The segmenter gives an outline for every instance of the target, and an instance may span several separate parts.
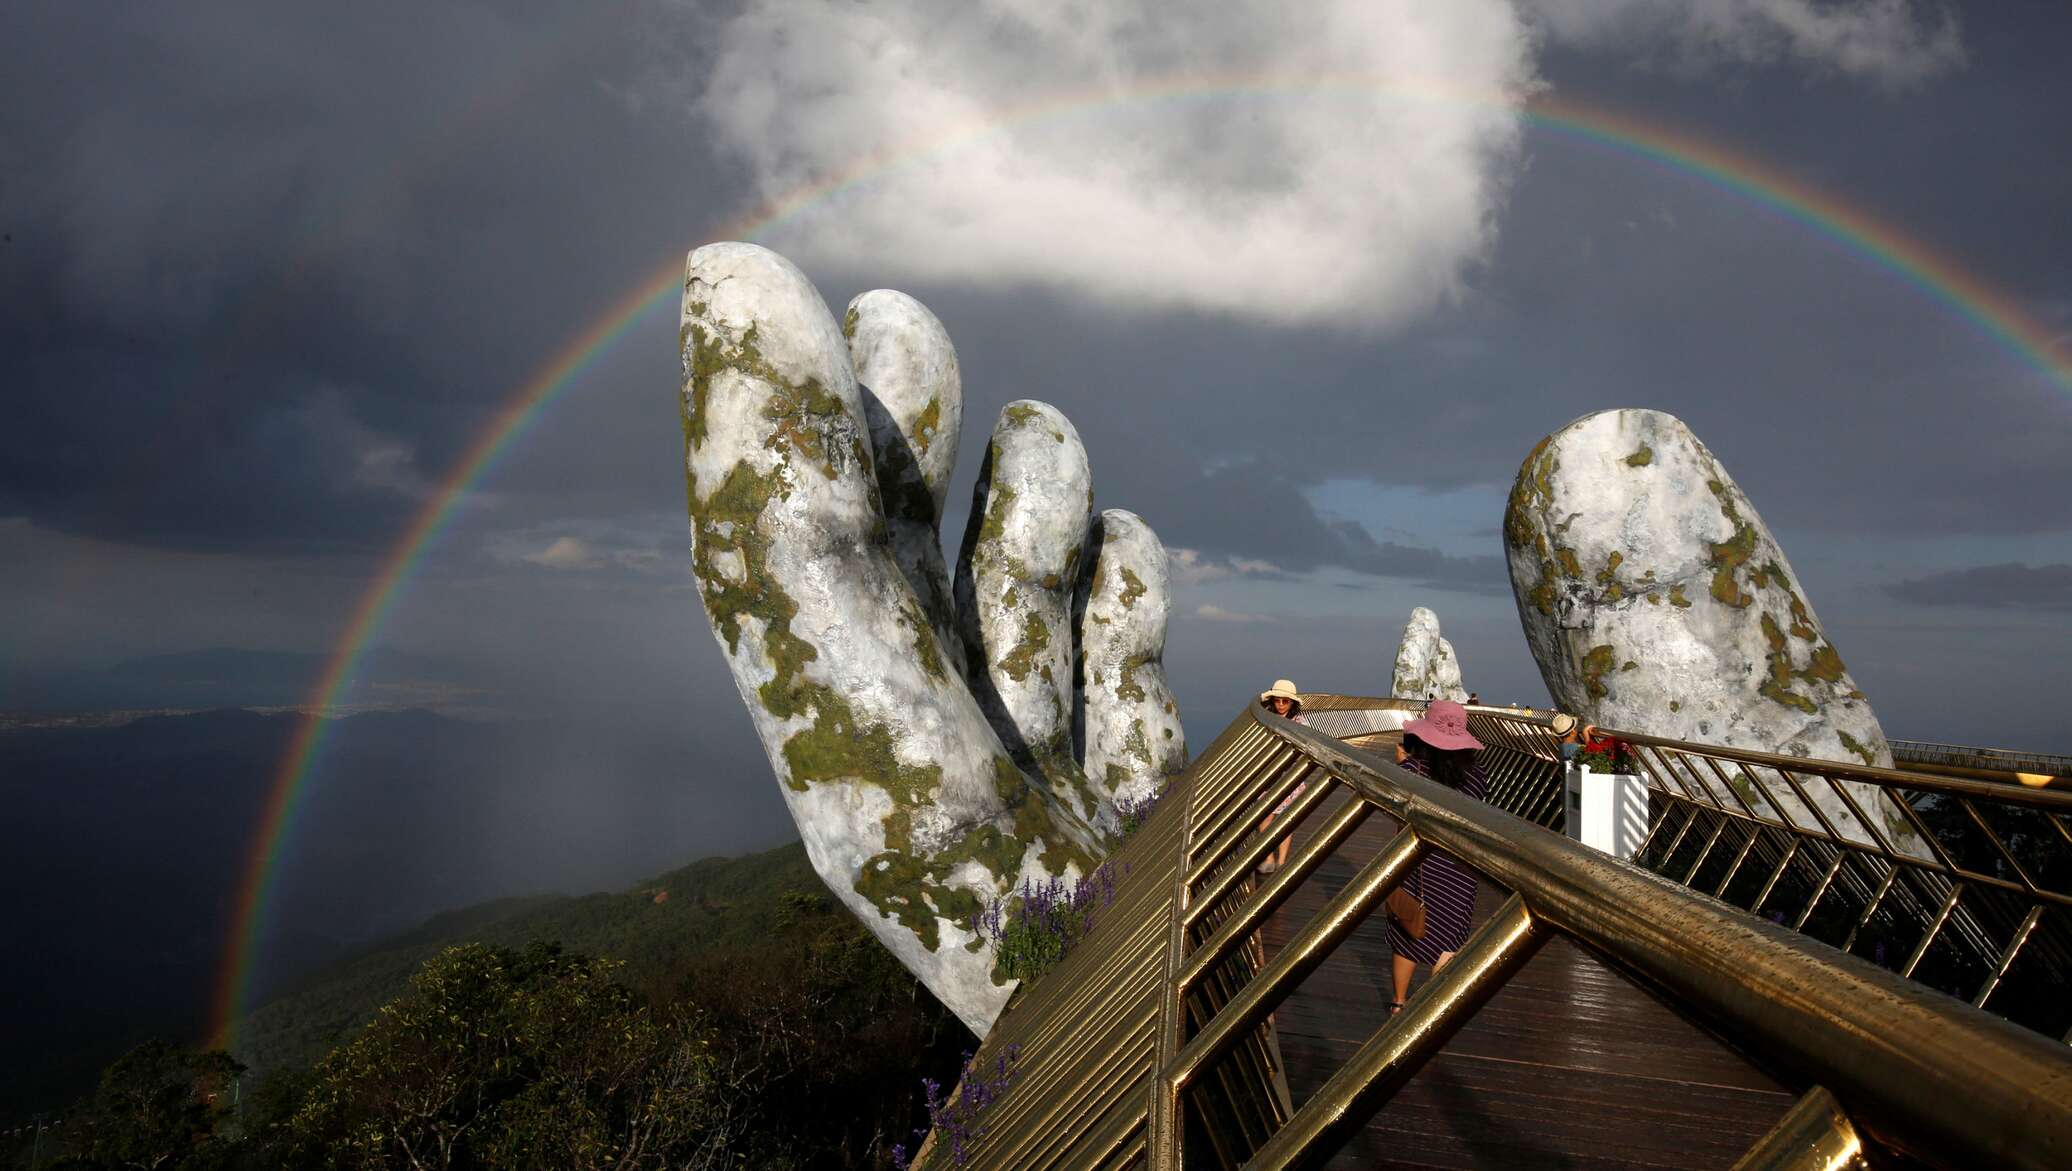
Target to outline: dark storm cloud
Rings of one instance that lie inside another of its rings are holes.
[[[1926,606],[1970,606],[2072,612],[2072,564],[2029,565],[2008,563],[1942,572],[1887,585],[1886,592],[1903,601]]]
[[[0,270],[13,416],[0,436],[0,508],[65,530],[191,548],[377,547],[388,542],[505,398],[610,301],[748,202],[716,174],[682,111],[658,104],[643,75],[696,76],[695,22],[663,21],[644,7],[380,6],[295,15],[257,4],[192,7],[178,23],[130,6],[26,9],[5,74],[4,155],[25,181],[0,196],[14,241]],[[1155,318],[1019,289],[913,288],[943,314],[964,356],[978,437],[1003,401],[1024,393],[1066,408],[1088,438],[1104,503],[1144,510],[1171,543],[1254,556],[1467,583],[1491,569],[1334,529],[1299,502],[1232,505],[1213,468],[1252,461],[1293,492],[1338,476],[1438,488],[1507,483],[1536,439],[1588,409],[1653,405],[1687,419],[1763,506],[1811,529],[2034,532],[2066,525],[2072,416],[2051,388],[1922,296],[1850,253],[1715,188],[1603,149],[1535,131],[1499,228],[1497,250],[1463,302],[1394,333],[1261,327],[1180,313]],[[1903,96],[1842,84],[1729,87],[1607,72],[1600,57],[1549,49],[1543,67],[1557,92],[1655,114],[1878,206],[2021,293],[2050,294],[2068,229],[2049,209],[2072,199],[2072,159],[2020,146],[2051,91],[2039,40],[1966,26],[1971,67]],[[552,407],[489,486],[512,500],[511,528],[648,509],[675,495],[669,328],[658,314]],[[1975,216],[1982,201],[2020,213],[2022,242]],[[1925,142],[1956,160],[1944,176],[1917,167]],[[2010,131],[2003,137],[1956,133],[1981,116]],[[857,289],[815,272],[836,306]],[[838,211],[823,211],[817,231],[842,231]]]
[[[699,20],[641,5],[370,5],[292,13],[256,3],[182,6],[179,20],[134,6],[15,6],[0,45],[0,227],[0,375],[9,391],[0,431],[0,514],[120,541],[251,554],[316,547],[363,555],[387,546],[516,388],[636,283],[753,204],[742,175],[709,152],[683,102],[701,86]],[[1023,286],[906,279],[900,257],[858,238],[858,270],[811,270],[832,306],[875,284],[903,284],[943,316],[963,360],[968,400],[958,510],[994,416],[1017,396],[1053,401],[1076,421],[1092,456],[1099,505],[1141,511],[1169,545],[1303,575],[1326,567],[1501,596],[1503,566],[1453,539],[1493,531],[1501,507],[1437,533],[1420,515],[1325,517],[1310,501],[1318,486],[1345,479],[1440,492],[1506,486],[1536,440],[1587,410],[1643,404],[1685,417],[1780,531],[2047,534],[2072,526],[2072,415],[2061,392],[1939,304],[1850,249],[1720,186],[1545,128],[1530,130],[1487,263],[1469,274],[1461,301],[1401,327],[1265,327],[1242,315],[1141,311]],[[1967,66],[1901,94],[1778,68],[1721,68],[1703,82],[1608,67],[1607,57],[1548,45],[1540,66],[1555,93],[1646,117],[1759,158],[1902,225],[2024,303],[2064,302],[2072,157],[2052,148],[2062,13],[2025,28],[1965,24]],[[489,581],[666,579],[686,566],[672,309],[662,307],[600,356],[502,458],[424,576]],[[802,210],[788,230],[853,235],[839,199]],[[247,644],[238,610],[208,628],[207,643]],[[548,604],[511,601],[510,629],[531,631]]]
[[[2072,437],[2065,392],[2028,357],[1968,320],[1947,289],[1925,289],[1839,237],[1823,211],[1786,214],[1702,179],[1667,171],[1615,150],[1545,134],[1535,148],[1493,269],[1495,302],[1523,310],[1514,329],[1551,399],[1580,406],[1589,383],[1632,400],[1683,415],[1775,523],[1785,508],[1806,528],[1883,534],[2042,533],[2072,528],[2072,467],[2061,458]],[[1771,68],[1742,72],[1725,84],[1686,84],[1609,68],[1595,55],[1549,51],[1541,64],[1558,95],[1630,114],[1784,174],[1930,252],[2064,337],[2064,258],[2072,248],[2072,224],[2055,211],[2072,198],[2072,153],[2059,148],[2065,87],[2057,47],[2072,35],[2072,9],[2052,6],[1970,13],[1963,25],[1966,65],[1904,94]]]
[[[0,151],[10,179],[0,200],[0,333],[10,418],[0,433],[0,510],[64,531],[173,548],[224,550],[366,548],[385,544],[511,392],[604,307],[738,204],[714,186],[674,115],[640,108],[615,89],[660,64],[640,43],[652,13],[647,5],[385,4],[299,8],[252,3],[156,6],[72,4],[11,9],[0,88]]]
[[[1382,577],[1408,578],[1436,586],[1476,590],[1509,589],[1500,560],[1493,557],[1453,557],[1429,548],[1376,539],[1357,523],[1322,519],[1301,493],[1299,484],[1258,466],[1234,466],[1175,483],[1169,495],[1160,497],[1154,523],[1164,543],[1222,558],[1267,561],[1283,570],[1304,572],[1330,565]]]

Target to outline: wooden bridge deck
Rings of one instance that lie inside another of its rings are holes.
[[[1794,1097],[1724,1045],[1564,938],[1555,938],[1340,1153],[1331,1167],[1438,1168],[1727,1168],[1790,1108]],[[1379,1025],[1387,1012],[1391,956],[1381,915],[1371,918],[1277,1010],[1276,1027],[1292,1100],[1299,1107]],[[1269,954],[1279,949],[1395,832],[1391,820],[1376,815],[1271,918],[1261,933]],[[1484,881],[1478,888],[1477,923],[1489,918],[1508,893]],[[1296,831],[1298,843],[1331,814],[1329,802]],[[1421,969],[1412,991],[1430,974]]]

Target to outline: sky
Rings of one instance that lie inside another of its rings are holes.
[[[1750,494],[1890,736],[2067,752],[2062,699],[2072,639],[2072,375],[2051,373],[1863,251],[1721,184],[1535,119],[1533,109],[1591,108],[1753,160],[1941,255],[2041,328],[2072,371],[2072,9],[2042,0],[1955,5],[1917,0],[1319,0],[1298,19],[1274,3],[790,0],[72,3],[6,5],[0,35],[0,711],[49,705],[62,680],[143,657],[222,647],[325,655],[399,542],[512,397],[625,300],[700,243],[742,232],[798,261],[831,305],[885,285],[930,304],[959,348],[967,405],[946,538],[953,551],[984,439],[1002,404],[1038,397],[1073,418],[1090,451],[1099,505],[1142,513],[1173,552],[1177,594],[1166,659],[1194,743],[1205,744],[1274,675],[1320,691],[1382,692],[1410,608],[1431,606],[1484,698],[1545,703],[1500,557],[1504,494],[1536,440],[1592,409],[1644,405],[1682,417]],[[707,765],[681,781],[762,843],[783,832],[783,809],[690,584],[673,314],[658,300],[582,368],[468,489],[372,641],[467,696],[471,712],[550,714],[685,746]]]

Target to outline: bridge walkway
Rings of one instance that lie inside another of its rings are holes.
[[[1551,940],[1327,1165],[1333,1168],[1729,1168],[1786,1114],[1797,1096],[1566,938]],[[1389,999],[1390,952],[1382,915],[1372,916],[1281,1005],[1274,1017],[1288,1088],[1298,1109],[1380,1025]],[[1394,834],[1387,818],[1371,818],[1265,925],[1262,936],[1270,959]],[[1476,925],[1492,917],[1509,892],[1484,881],[1478,884]],[[1328,806],[1296,829],[1298,847],[1335,811]],[[1421,969],[1412,992],[1429,976]]]

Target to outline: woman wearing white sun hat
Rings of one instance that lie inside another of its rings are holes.
[[[1292,681],[1278,678],[1268,690],[1260,693],[1259,703],[1275,715],[1300,725],[1309,726],[1309,722],[1301,713],[1301,703],[1298,690]],[[1270,874],[1286,863],[1292,844],[1292,836],[1282,838],[1274,855],[1263,861],[1259,868],[1260,872]],[[1306,787],[1306,782],[1301,782],[1259,825],[1260,832],[1265,832],[1279,816],[1285,812]]]

